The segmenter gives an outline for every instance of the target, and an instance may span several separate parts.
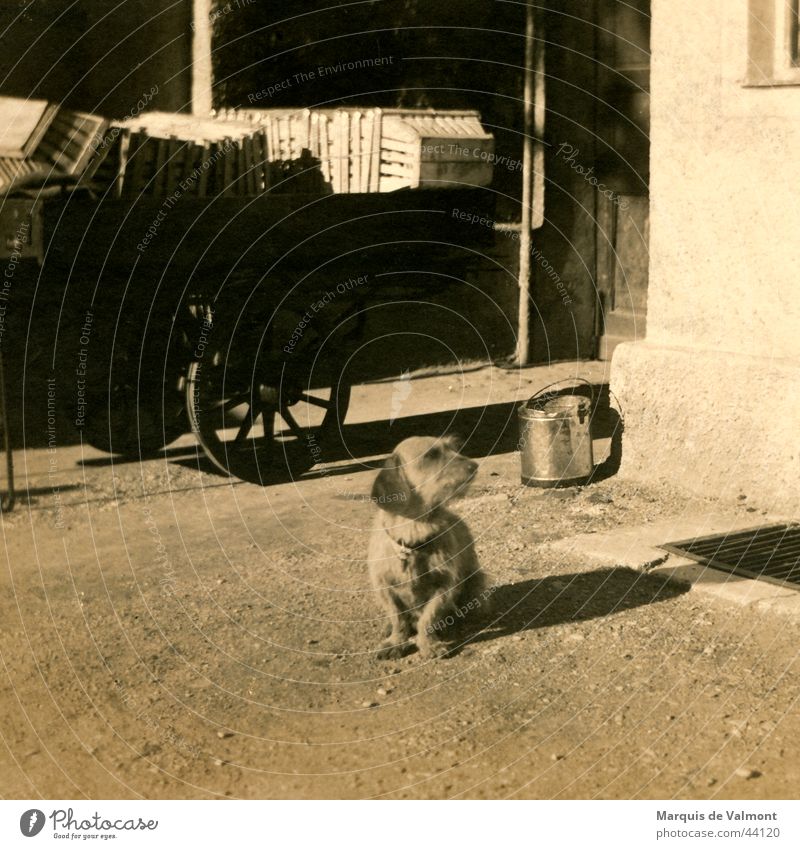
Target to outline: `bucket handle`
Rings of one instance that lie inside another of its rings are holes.
[[[557,385],[570,382],[576,384],[584,384],[589,387],[590,397],[590,406],[593,410],[595,402],[595,394],[593,384],[584,378],[574,377],[576,378],[566,378],[550,383],[535,393],[527,400],[525,407],[548,390]]]

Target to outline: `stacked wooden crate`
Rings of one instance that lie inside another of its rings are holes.
[[[41,173],[42,169],[40,165],[29,159],[19,159],[12,157],[0,156],[0,192],[34,174]]]
[[[278,191],[322,193],[325,189],[319,170],[310,159],[308,153],[289,145],[282,147],[270,136],[269,127],[234,119],[205,118],[171,113],[147,113],[137,118],[112,127],[105,144],[106,158],[94,174],[92,181],[97,189],[113,190],[119,196],[132,197],[143,195],[163,196],[189,194],[202,197],[249,197],[274,189]]]
[[[114,124],[96,116],[38,102],[0,98],[0,128],[5,113],[23,114],[25,120],[7,124],[6,145],[0,136],[0,187],[34,166],[50,174],[69,175],[100,193],[119,197],[195,195],[201,197],[252,197],[266,192],[323,194],[391,192],[396,190],[488,185],[492,177],[493,137],[483,129],[476,112],[362,109],[230,110],[205,118],[185,114],[151,112]],[[8,165],[2,154],[12,157]]]
[[[363,193],[380,191],[380,163],[381,109],[297,110],[275,110],[227,110],[220,115],[223,120],[244,120],[259,127],[265,135],[271,156],[288,171],[287,184],[291,182],[292,174],[286,163],[296,162],[304,158],[312,168],[316,167],[323,192],[331,193]]]
[[[231,123],[224,127],[217,121],[182,114],[152,112],[112,126],[104,143],[105,159],[93,176],[92,182],[98,190],[129,198],[144,196],[166,197],[187,194],[204,197],[217,195],[246,194],[244,182],[234,178],[234,165],[241,156],[241,138],[252,131],[252,127]]]
[[[381,156],[381,191],[390,191],[400,188],[452,188],[462,186],[488,186],[492,179],[494,163],[494,138],[482,128],[478,112],[392,110],[384,113],[382,121]]]
[[[321,174],[330,191],[337,193],[360,192],[386,192],[400,189],[443,188],[466,185],[487,186],[492,180],[494,144],[493,136],[482,128],[479,113],[472,111],[386,110],[373,109],[298,110],[226,110],[219,116],[226,120],[245,121],[265,127],[276,157],[287,159],[298,156],[304,148],[319,163]]]
[[[109,127],[109,122],[101,117],[65,108],[47,101],[0,97],[0,189],[7,188],[24,177],[37,173],[47,176],[60,175],[80,177],[91,172],[103,158],[97,150]]]

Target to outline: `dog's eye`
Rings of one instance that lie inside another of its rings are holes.
[[[433,460],[440,459],[441,455],[441,448],[437,446],[434,446],[426,451],[425,455],[426,459]]]

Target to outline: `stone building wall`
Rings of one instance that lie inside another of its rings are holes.
[[[800,159],[800,86],[746,86],[748,63],[748,17],[754,6],[775,1],[653,0],[650,282],[646,341],[618,347],[613,358],[612,389],[619,398],[625,420],[622,474],[641,477],[669,477],[694,489],[727,499],[742,496],[786,512],[800,508],[800,438],[800,303],[794,278],[800,257],[800,198],[797,193]]]

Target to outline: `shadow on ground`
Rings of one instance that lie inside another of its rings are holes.
[[[580,573],[567,574],[500,585],[492,592],[491,613],[484,617],[483,630],[471,637],[467,642],[478,643],[532,630],[576,623],[598,618],[605,618],[631,609],[663,602],[684,594],[688,588],[679,583],[626,568],[606,568]]]
[[[378,467],[380,461],[366,459],[387,456],[400,441],[411,436],[457,434],[464,440],[464,453],[471,457],[480,458],[513,452],[517,449],[519,437],[517,410],[519,402],[508,402],[485,406],[461,408],[400,418],[390,421],[386,419],[342,426],[339,438],[320,443],[321,454],[316,466],[298,471],[269,474],[263,481],[254,469],[254,482],[281,484],[293,479],[302,480],[341,475]],[[612,439],[609,458],[595,467],[594,481],[602,480],[616,473],[621,457],[622,423],[618,413],[610,406],[608,384],[594,385],[596,402],[592,423],[592,433],[595,440]],[[165,457],[177,464],[215,474],[222,474],[192,447],[166,448],[154,456]],[[137,462],[139,458],[107,458],[85,460],[87,466],[101,467],[105,465]]]

